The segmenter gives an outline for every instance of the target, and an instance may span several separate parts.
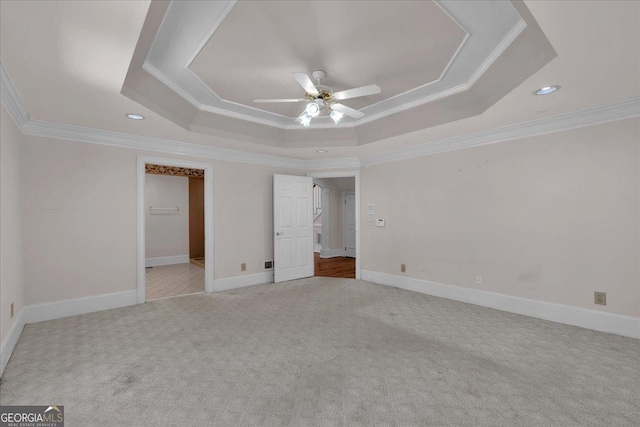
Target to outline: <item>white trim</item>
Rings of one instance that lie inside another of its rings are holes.
[[[344,158],[333,158],[319,159],[303,160],[303,169],[311,170],[316,169],[326,170],[333,169],[355,169],[360,167],[360,162],[359,158],[355,157],[348,157]]]
[[[4,340],[0,349],[0,374],[1,376],[16,345],[25,325],[27,324],[51,320],[128,306],[136,305],[137,299],[137,295],[136,290],[124,291],[70,299],[46,303],[27,305],[22,308]]]
[[[266,125],[281,129],[298,128],[296,127],[304,128],[300,125],[286,125],[272,120],[261,118],[230,110],[201,103],[193,96],[148,62],[144,62],[142,68],[199,110],[222,115],[228,117],[239,119]],[[188,72],[197,80],[217,97],[214,91],[195,74],[190,71],[187,67],[184,72]],[[220,99],[220,100],[230,104],[240,105],[243,109],[253,109],[262,112],[266,111],[240,104]],[[292,121],[296,118],[291,118],[277,114],[272,113],[270,114]]]
[[[272,166],[299,169],[304,168],[304,162],[298,159],[260,154],[203,145],[128,134],[55,123],[36,121],[30,121],[24,126],[23,133],[29,135],[88,143],[114,146],[128,148],[143,151],[183,155],[212,159]]]
[[[640,98],[634,98],[625,101],[562,115],[520,123],[482,132],[454,137],[390,151],[361,157],[360,161],[362,166],[372,165],[425,156],[450,151],[525,138],[597,125],[622,120],[640,117]]]
[[[412,291],[463,302],[550,321],[640,339],[640,318],[587,309],[555,303],[541,301],[452,285],[447,285],[435,282],[367,270],[362,271],[362,280]]]
[[[204,106],[198,100],[167,77],[154,66],[149,63],[145,61],[142,66],[143,71],[144,70],[154,77],[188,102],[196,108],[200,110]]]
[[[144,199],[146,170],[145,166],[147,163],[204,170],[205,191],[205,292],[214,292],[214,265],[213,261],[214,251],[213,206],[213,167],[212,163],[197,162],[161,157],[138,155],[137,160],[137,299],[138,303],[144,303],[146,298],[145,245],[145,228],[146,212]]]
[[[233,0],[216,6],[203,2],[199,5],[185,5],[167,10],[142,67],[157,79],[200,110],[283,129],[304,129],[295,122],[295,117],[289,117],[256,107],[223,99],[196,74],[191,70],[190,65],[226,18],[237,1]],[[502,54],[528,25],[513,6],[503,1],[492,5],[492,13],[504,18],[488,23],[478,15],[460,10],[469,10],[468,6],[460,6],[454,1],[434,0],[435,4],[465,33],[463,38],[437,79],[362,108],[367,115],[361,119],[353,121],[345,120],[337,126],[326,118],[318,119],[315,128],[350,128],[469,89],[473,84]],[[483,53],[480,58],[466,53],[470,51]],[[430,89],[436,83],[440,83],[441,88]],[[191,37],[192,34],[199,34],[202,38]],[[183,49],[176,49],[176,41]],[[394,107],[400,99],[402,105]],[[376,113],[368,113],[375,107]],[[186,51],[193,52],[185,56]]]
[[[273,270],[270,270],[259,273],[219,279],[215,279],[215,292],[219,292],[244,287],[268,283],[273,283]]]
[[[356,126],[367,123],[431,102],[469,90],[486,71],[502,54],[506,49],[520,34],[527,26],[526,21],[520,20],[516,24],[483,62],[480,66],[469,78],[465,83],[445,89],[436,93],[423,97],[413,101],[404,103],[376,114],[370,114],[352,123]],[[412,89],[412,90],[387,99],[397,98],[422,87]],[[372,105],[366,107],[368,108],[388,100],[384,100]],[[428,84],[430,84],[440,81],[441,78]]]
[[[307,173],[307,176],[320,179],[325,178],[355,177],[355,190],[354,190],[356,197],[356,273],[356,279],[361,279],[361,229],[360,206],[360,169],[354,170],[334,171],[312,172]]]
[[[320,188],[322,189],[322,210],[321,214],[322,228],[322,238],[320,246],[320,252],[322,255],[323,250],[327,251],[330,247],[330,236],[331,218],[329,214],[330,209],[331,205],[330,196],[330,189],[324,184],[320,184]],[[318,180],[314,180],[314,182]]]
[[[43,137],[114,146],[152,152],[188,155],[203,158],[287,168],[300,170],[319,169],[325,170],[336,169],[347,169],[391,162],[479,146],[593,126],[612,122],[640,117],[640,98],[634,98],[629,100],[581,111],[520,123],[482,132],[458,136],[360,157],[313,160],[306,160],[260,154],[180,142],[54,123],[30,121],[22,129],[24,134]]]
[[[356,194],[352,191],[346,191],[342,193],[342,219],[343,223],[342,238],[342,245],[341,249],[343,254],[342,256],[347,256],[347,248],[346,244],[347,238],[347,229],[346,212],[347,214],[346,205],[346,199],[347,195]]]
[[[145,267],[152,267],[166,265],[170,265],[188,263],[190,262],[190,258],[188,254],[184,255],[162,257],[146,258],[145,261]]]
[[[222,148],[88,128],[63,124],[30,120],[28,112],[19,96],[11,79],[0,60],[0,73],[2,88],[1,105],[7,111],[24,134],[42,137],[113,146],[145,151],[193,156],[203,158],[304,170],[354,169],[363,166],[379,164],[478,146],[587,127],[623,120],[640,117],[640,97],[570,113],[519,123],[477,133],[458,136],[360,157],[303,160],[294,158],[260,154]]]
[[[19,95],[15,86],[2,61],[0,61],[0,98],[2,106],[12,118],[18,128],[22,131],[26,125],[30,120],[29,114],[22,100]]]
[[[2,375],[21,334],[25,324],[24,307],[18,314],[8,332],[0,348],[0,376]]]
[[[325,249],[321,250],[320,254],[320,258],[324,258],[322,259],[328,258],[341,257],[345,256],[345,252],[342,248],[339,248],[335,249]]]
[[[26,324],[50,320],[105,310],[134,305],[136,304],[136,290],[129,290],[113,293],[102,294],[93,296],[70,299],[46,303],[30,305],[24,307]]]
[[[469,90],[477,81],[489,68],[504,52],[524,30],[527,26],[527,23],[521,19],[512,28],[495,48],[480,66],[471,76],[465,85]]]
[[[320,217],[322,222],[321,227],[321,242],[318,246],[320,247],[315,251],[317,243],[314,240],[314,252],[320,253],[324,250],[328,250],[330,247],[330,235],[329,231],[330,227],[330,215],[328,214],[330,207],[330,191],[328,186],[323,182],[314,178],[313,180],[313,184],[321,188],[321,197],[322,209]]]

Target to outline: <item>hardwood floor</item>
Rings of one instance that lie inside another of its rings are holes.
[[[355,266],[356,262],[355,258],[342,257],[328,258],[326,259],[320,258],[319,253],[314,253],[315,271],[315,276],[346,278],[355,278]]]

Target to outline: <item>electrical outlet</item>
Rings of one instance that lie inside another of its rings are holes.
[[[10,313],[12,319],[14,316],[14,303],[12,302],[10,306]]]
[[[273,267],[273,261],[266,261],[265,264],[265,269],[272,269]]]
[[[401,264],[400,269],[400,270],[402,273],[406,273],[406,264]]]
[[[481,285],[482,283],[482,276],[480,275],[476,275],[476,285]]]
[[[368,218],[367,223],[367,225],[372,226],[374,225],[374,220],[375,222],[374,218]]]
[[[241,271],[246,271],[247,268],[246,263],[241,263]]]
[[[594,303],[597,305],[601,305],[606,306],[607,302],[606,301],[606,293],[604,292],[594,292]]]

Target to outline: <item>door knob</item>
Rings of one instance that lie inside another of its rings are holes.
[[[285,233],[281,232],[276,232],[276,236],[279,236]]]

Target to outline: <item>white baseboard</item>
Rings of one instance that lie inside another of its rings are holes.
[[[164,265],[171,265],[176,264],[189,263],[190,261],[189,255],[180,255],[176,256],[158,257],[153,258],[149,258],[145,259],[145,267],[152,267]]]
[[[24,315],[25,311],[24,307],[19,313],[8,332],[8,333],[1,345],[0,350],[0,377],[2,374],[7,364],[21,334],[25,324]]]
[[[341,248],[337,248],[339,249],[325,249],[321,250],[320,254],[320,258],[326,258],[341,257],[345,256],[345,251]]]
[[[25,323],[31,323],[50,320],[77,315],[133,305],[137,304],[137,290],[119,292],[65,300],[48,303],[29,305],[24,307],[25,317]]]
[[[362,280],[458,301],[565,324],[640,339],[640,318],[593,310],[560,304],[529,299],[486,291],[445,284],[384,273],[366,270],[362,270]]]
[[[220,279],[216,279],[214,282],[214,292],[229,290],[244,287],[273,282],[273,270],[253,274]]]

